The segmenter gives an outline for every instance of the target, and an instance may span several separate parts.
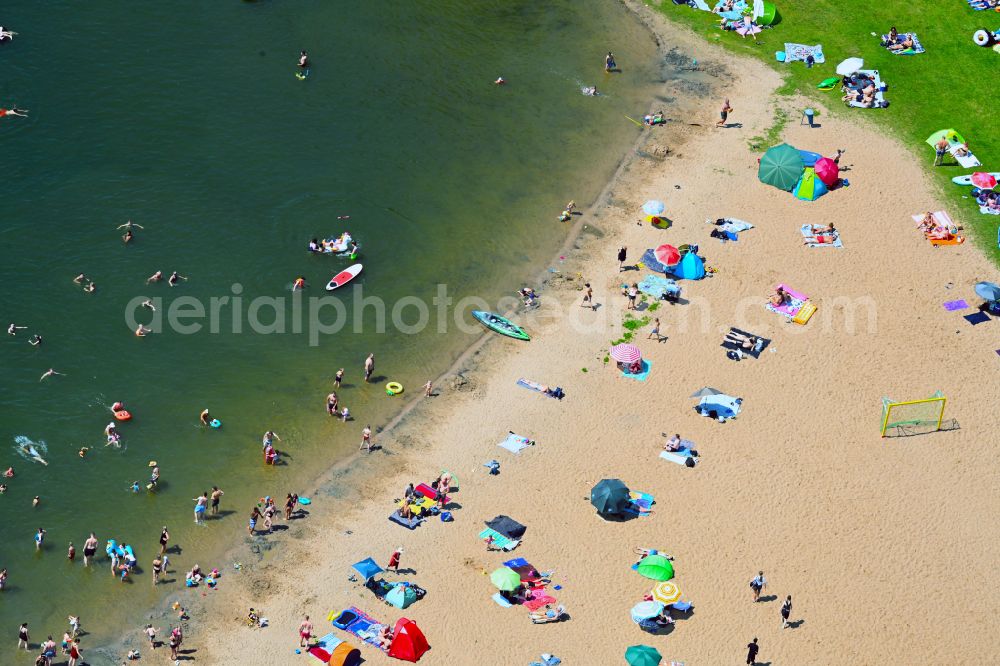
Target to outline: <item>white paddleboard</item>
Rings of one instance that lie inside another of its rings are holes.
[[[334,276],[326,286],[326,290],[331,291],[343,286],[355,278],[362,270],[362,264],[358,263],[351,266]]]

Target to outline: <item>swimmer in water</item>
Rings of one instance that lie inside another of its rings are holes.
[[[112,434],[116,432],[116,425],[114,421],[110,421],[104,430],[105,436],[111,438]]]
[[[82,273],[80,274],[74,278],[73,282],[79,284],[83,283],[83,282],[88,280],[88,279],[85,274]]]
[[[168,285],[172,287],[176,284],[179,279],[187,280],[188,278],[179,274],[177,271],[173,271],[168,279]]]
[[[85,293],[92,293],[96,291],[96,287],[95,283],[91,281],[91,282],[87,284],[84,288]]]
[[[598,96],[599,94],[596,86],[589,87],[585,87],[582,91],[584,95],[589,96]]]
[[[28,117],[27,114],[30,110],[19,109],[15,106],[9,109],[0,108],[0,117],[11,116]]]
[[[303,290],[306,286],[306,282],[303,276],[299,276],[293,281],[292,291]]]
[[[134,223],[129,219],[125,224],[117,226],[117,229],[125,229],[130,231],[133,227],[135,228],[144,229],[144,227],[140,225]]]
[[[338,409],[339,398],[335,392],[331,392],[327,397],[327,403],[326,403],[328,414],[331,416],[336,416]]]
[[[155,313],[156,309],[154,305],[150,299],[146,299],[141,305],[141,306],[149,309]]]
[[[35,334],[29,342],[32,346],[40,346],[42,342],[42,338],[39,334]]]
[[[8,326],[7,333],[12,336],[16,335],[16,330],[23,330],[27,328],[26,326],[18,326],[14,323],[12,323]]]
[[[89,450],[89,447],[82,447],[79,451],[78,453],[79,457],[83,458]]]
[[[162,281],[163,277],[162,271],[157,270],[154,274],[147,278],[146,283],[149,284],[149,283]]]
[[[43,528],[39,527],[36,534],[34,538],[36,545],[36,550],[41,550],[44,539],[46,532]]]
[[[33,508],[38,506],[40,503],[40,498],[39,496],[35,496],[32,501],[32,504]]]
[[[153,332],[148,328],[141,324],[140,323],[135,332],[136,337],[145,337],[147,333]]]
[[[309,67],[309,63],[307,51],[302,50],[299,57],[298,62],[298,68],[305,69]]]
[[[13,478],[15,474],[13,466],[11,466],[2,474],[6,478]]]
[[[605,59],[605,72],[611,72],[616,69],[616,63],[612,52],[609,51]]]
[[[39,380],[40,382],[46,378],[54,375],[58,375],[65,376],[64,373],[58,372],[51,368],[41,375]]]
[[[206,407],[201,413],[199,417],[203,425],[210,425],[212,418],[209,413],[209,411]]]
[[[0,494],[1,494],[5,493],[7,489],[7,485],[5,484],[0,484]]]
[[[135,480],[131,486],[131,491],[134,493],[139,493],[140,491],[140,485],[138,480]]]
[[[127,244],[132,240],[134,236],[132,230],[128,229],[123,236],[122,239],[125,244]]]
[[[505,85],[506,83],[505,79],[501,76],[494,81],[494,84],[499,86],[501,85]]]
[[[342,421],[346,423],[351,417],[348,407],[344,406],[341,412],[341,415]]]

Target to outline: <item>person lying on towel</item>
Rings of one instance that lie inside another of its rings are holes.
[[[770,296],[769,301],[771,305],[778,307],[787,304],[791,301],[791,297],[782,286],[778,286],[773,295]]]
[[[743,349],[753,349],[761,342],[759,337],[753,336],[747,336],[736,333],[731,330],[725,335],[725,341],[739,345]],[[677,450],[675,449],[667,449],[670,450]]]

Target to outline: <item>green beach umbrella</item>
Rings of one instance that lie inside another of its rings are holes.
[[[493,572],[490,576],[491,581],[499,590],[509,592],[513,591],[519,588],[521,584],[521,579],[520,574],[508,567],[501,567]]]
[[[942,129],[932,134],[926,141],[927,144],[933,146],[943,138],[945,138],[950,141],[956,141],[963,144],[965,143],[965,139],[953,129]]]
[[[647,578],[658,581],[668,581],[674,577],[674,571],[671,562],[665,557],[661,555],[648,555],[640,561],[637,567],[637,572],[641,575]]]
[[[760,181],[786,191],[790,191],[794,188],[803,172],[805,167],[803,160],[798,150],[787,144],[780,144],[767,150],[761,159],[758,172],[758,177]]]
[[[625,655],[626,662],[631,666],[658,666],[662,660],[662,656],[657,649],[646,645],[634,645],[627,648]]]

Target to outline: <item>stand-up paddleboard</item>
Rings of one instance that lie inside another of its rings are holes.
[[[497,314],[483,311],[473,310],[472,315],[485,326],[490,329],[501,334],[517,339],[529,341],[530,337],[523,329],[507,319]]]
[[[954,184],[968,186],[972,185],[972,174],[967,175],[954,177],[952,180]],[[996,179],[1000,180],[1000,172],[988,172]]]
[[[326,286],[326,290],[331,291],[343,286],[355,278],[362,270],[362,264],[358,263],[351,266],[334,276]]]

